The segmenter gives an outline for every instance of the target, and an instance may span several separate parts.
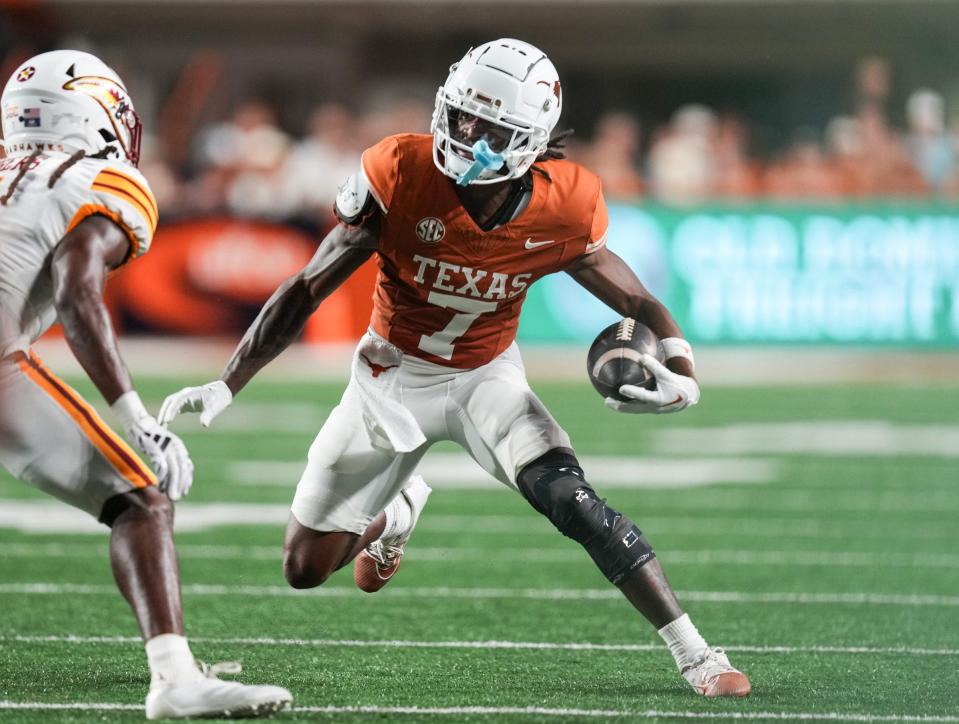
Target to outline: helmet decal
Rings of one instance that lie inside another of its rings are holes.
[[[140,120],[124,87],[114,79],[98,76],[82,76],[68,81],[63,85],[63,89],[83,93],[94,99],[104,109],[114,128],[113,136],[122,147],[127,158],[136,166],[139,160],[140,142]]]
[[[559,80],[555,80],[552,85],[552,91],[557,101],[561,101],[561,85]],[[549,88],[551,84],[547,81],[541,80],[536,82],[539,85],[543,85]]]
[[[18,119],[26,128],[39,128],[41,124],[41,109],[37,107],[38,108],[24,108]]]
[[[116,72],[94,55],[77,50],[56,50],[37,55],[27,61],[8,80],[0,100],[5,150],[8,155],[19,155],[42,149],[60,152],[83,151],[87,155],[102,154],[136,165],[139,159],[141,124],[125,86]]]

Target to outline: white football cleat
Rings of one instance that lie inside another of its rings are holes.
[[[425,482],[423,478],[417,475],[410,478],[410,484],[400,492],[411,508],[411,521],[409,527],[400,534],[387,538],[383,537],[374,541],[358,554],[354,562],[354,581],[361,590],[372,593],[380,590],[389,582],[400,566],[405,547],[432,490]]]
[[[707,647],[691,666],[685,669],[682,674],[687,681],[698,693],[708,697],[744,697],[749,695],[751,691],[751,683],[746,675],[732,667],[723,649]]]
[[[209,666],[198,662],[199,670],[195,679],[184,682],[154,682],[146,699],[146,718],[151,720],[167,718],[244,718],[268,716],[289,706],[292,701],[292,694],[284,688],[270,685],[247,685],[236,682],[218,680],[217,673],[240,673],[240,665],[234,661]]]

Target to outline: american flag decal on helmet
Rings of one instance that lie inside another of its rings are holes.
[[[25,108],[19,118],[26,128],[38,128],[41,124],[41,108]]]

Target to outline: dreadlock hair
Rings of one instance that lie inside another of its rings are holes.
[[[7,191],[0,200],[0,205],[5,206],[13,195],[19,183],[29,170],[31,165],[40,155],[43,152],[39,149],[35,151],[21,163],[18,173],[10,185]]]
[[[85,151],[81,149],[73,154],[51,174],[48,184],[48,188],[52,189],[55,184],[68,169],[87,156]],[[113,146],[109,145],[87,158],[100,160],[108,158],[106,157],[115,150]]]
[[[565,148],[567,139],[573,135],[575,129],[568,129],[551,137],[544,152],[539,155],[536,159],[537,162],[549,160],[565,159]]]
[[[573,135],[575,129],[568,129],[551,137],[547,144],[546,148],[536,159],[534,163],[552,160],[560,160],[566,158],[565,151],[566,142],[569,137]],[[551,180],[549,173],[533,164],[532,170],[544,176],[547,180]]]
[[[21,164],[17,175],[11,183],[6,193],[0,199],[0,205],[5,206],[12,197],[19,183],[29,170],[34,161],[42,154],[42,149],[37,149]],[[86,151],[80,149],[74,153],[52,173],[48,183],[48,188],[52,188],[67,170],[86,156]],[[113,146],[109,145],[87,158],[101,160],[106,158],[115,150]]]

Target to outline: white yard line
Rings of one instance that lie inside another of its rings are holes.
[[[39,500],[0,500],[0,528],[14,529],[29,533],[69,533],[104,534],[106,528],[89,515],[81,511],[54,500],[43,499]],[[190,532],[203,531],[224,526],[274,525],[284,527],[289,517],[289,504],[207,503],[186,502],[177,506],[174,526],[178,532]]]
[[[959,722],[959,715],[890,715],[837,712],[800,712],[726,711],[722,712],[696,711],[581,709],[573,708],[525,707],[485,707],[479,706],[457,707],[393,707],[359,706],[295,706],[292,713],[363,714],[380,714],[450,716],[479,715],[494,716],[539,716],[650,719],[658,718],[805,721],[907,722],[950,723]],[[139,704],[75,702],[71,703],[24,702],[0,701],[0,710],[75,711],[140,711],[144,708]]]
[[[949,487],[930,490],[865,490],[844,488],[840,480],[826,493],[821,486],[793,488],[778,487],[721,489],[715,486],[722,484],[753,484],[775,482],[781,476],[781,462],[762,458],[730,457],[638,457],[586,455],[579,457],[588,479],[601,494],[605,490],[662,490],[710,487],[696,495],[683,497],[681,504],[684,508],[715,510],[736,510],[755,507],[765,511],[837,512],[959,512],[959,498]],[[504,489],[465,453],[427,453],[417,469],[435,489]],[[292,492],[305,467],[305,460],[239,460],[226,465],[226,478],[238,485],[287,488]],[[683,454],[687,456],[690,449],[701,455],[703,450],[691,444]]]
[[[723,483],[764,483],[774,481],[778,476],[779,464],[770,460],[738,458],[682,458],[582,455],[580,461],[590,480],[599,488],[647,488],[666,489],[698,487]],[[451,452],[427,453],[416,470],[438,489],[478,489],[505,487],[488,474],[467,453]],[[242,485],[294,488],[307,464],[304,460],[240,460],[227,464],[227,475],[230,480]]]
[[[684,601],[751,604],[810,604],[922,606],[959,607],[959,597],[933,594],[893,594],[862,592],[845,593],[706,591],[676,591],[677,595]],[[614,588],[592,589],[482,588],[452,587],[400,587],[391,588],[380,595],[388,598],[439,599],[487,599],[620,601],[623,595]],[[183,586],[182,591],[187,595],[256,597],[288,597],[311,596],[334,598],[360,598],[364,596],[358,589],[346,586],[329,587],[301,590],[278,586],[188,584]],[[116,588],[110,585],[31,582],[29,583],[0,583],[0,594],[27,595],[116,595]]]
[[[959,715],[878,715],[835,712],[719,712],[652,710],[639,711],[625,710],[557,709],[541,707],[377,707],[373,706],[339,707],[298,707],[296,711],[316,713],[379,713],[421,715],[520,715],[609,718],[622,717],[633,719],[653,719],[660,718],[748,720],[816,721],[897,722],[959,722]]]
[[[721,511],[709,510],[702,516],[638,516],[638,523],[643,530],[658,536],[666,534],[711,538],[718,535],[776,538],[847,539],[851,537],[888,540],[889,531],[879,519],[831,520],[792,516],[773,517],[743,514],[732,509],[727,516]],[[108,531],[91,516],[57,501],[45,499],[0,499],[0,528],[40,534],[87,534],[104,536]],[[470,536],[541,536],[555,538],[557,534],[547,521],[525,507],[525,503],[517,498],[515,515],[473,513],[466,515],[426,513],[420,520],[418,531],[460,534],[467,531]],[[289,516],[289,504],[208,502],[199,503],[187,500],[178,504],[175,525],[178,533],[201,532],[225,526],[285,526]],[[957,534],[954,523],[943,521],[928,521],[910,532],[910,537],[916,540],[944,542],[954,548]]]
[[[406,649],[550,650],[575,651],[666,652],[664,644],[604,644],[585,642],[531,642],[498,640],[474,641],[361,640],[351,639],[312,639],[257,637],[201,637],[191,636],[190,641],[196,644],[295,647],[395,648]],[[959,649],[934,649],[918,647],[821,646],[755,645],[730,645],[724,647],[727,651],[762,654],[815,654],[874,655],[959,656]],[[41,643],[142,645],[142,639],[138,637],[108,636],[10,635],[0,637],[0,643]]]
[[[76,710],[81,711],[141,711],[145,708],[139,704],[131,704],[100,702],[85,702],[65,703],[0,701],[0,710],[28,710],[51,711]]]
[[[243,400],[239,402],[217,417],[216,424],[204,429],[199,422],[199,416],[186,415],[173,424],[172,428],[178,433],[196,433],[220,435],[248,434],[267,435],[304,434],[310,437],[315,436],[332,408],[324,404],[260,402]],[[161,401],[156,399],[156,405],[147,404],[152,409],[157,409]]]
[[[749,347],[747,354],[741,345],[700,345],[696,351],[697,375],[704,387],[728,385],[748,387],[776,385],[800,385],[884,383],[912,384],[916,381],[956,383],[959,364],[955,350],[934,351],[842,345],[831,346]],[[124,358],[138,377],[151,376],[171,378],[171,390],[185,376],[195,384],[218,375],[235,347],[235,341],[200,338],[125,337],[121,342]],[[354,345],[311,345],[299,343],[292,345],[256,377],[259,384],[331,381],[346,384]],[[577,343],[563,345],[522,342],[520,346],[525,366],[532,381],[571,381],[586,385],[584,366],[587,344]],[[84,374],[63,339],[44,339],[33,345],[41,357],[57,374],[79,376]]]
[[[727,515],[711,513],[703,516],[637,516],[637,522],[644,531],[655,531],[657,535],[670,534],[711,537],[717,535],[786,538],[837,538],[842,539],[879,537],[887,542],[890,531],[878,521],[857,519],[849,521],[825,520],[818,518],[752,516],[732,514]],[[427,512],[420,520],[418,530],[459,533],[466,531],[471,535],[556,535],[555,530],[542,520],[529,518],[520,512],[516,515],[484,515],[479,513],[470,515],[434,514]],[[957,533],[955,523],[929,521],[909,533],[911,539],[918,540],[945,540],[954,548]]]
[[[959,568],[959,555],[947,553],[891,553],[776,550],[724,550],[720,549],[684,550],[665,549],[658,552],[659,556],[671,565],[811,566],[816,567],[892,567]],[[419,547],[412,545],[406,552],[406,559],[420,563],[497,562],[560,563],[582,561],[586,553],[572,545],[563,548],[479,548]],[[0,556],[24,558],[106,558],[109,552],[107,544],[43,543],[0,543]],[[178,544],[177,549],[180,559],[211,560],[247,560],[280,561],[281,546],[249,546]]]
[[[580,460],[589,480],[598,486],[623,486],[636,488],[689,487],[726,482],[766,482],[775,476],[774,462],[745,456],[809,455],[822,458],[919,456],[951,459],[959,457],[959,425],[931,425],[905,424],[879,419],[860,419],[729,424],[712,427],[681,427],[649,431],[646,447],[661,454],[657,456],[616,456],[582,455]],[[454,452],[427,453],[417,470],[429,480],[435,480],[443,487],[483,487],[497,485],[466,453]],[[230,477],[240,484],[280,486],[296,484],[306,461],[276,460],[272,461],[234,461],[228,467]],[[261,426],[264,431],[270,431],[273,418],[256,410],[236,414],[237,425]],[[278,418],[281,425],[294,425],[290,418]],[[301,410],[300,420],[307,414]]]
[[[959,425],[927,425],[896,423],[886,420],[860,419],[847,420],[796,421],[771,423],[730,424],[714,427],[684,427],[657,431],[653,437],[653,449],[669,453],[686,454],[693,450],[697,455],[798,454],[828,457],[841,456],[897,457],[902,456],[917,456],[951,458],[959,457]]]

